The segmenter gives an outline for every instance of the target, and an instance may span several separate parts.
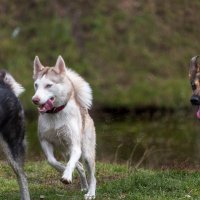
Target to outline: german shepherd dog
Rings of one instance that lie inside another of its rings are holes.
[[[1,70],[0,73],[0,144],[3,151],[15,173],[17,177],[18,182],[20,189],[21,196],[21,200],[30,200],[27,180],[23,170],[24,159],[25,155],[25,140],[24,117],[24,113],[18,97],[24,90],[24,89],[19,83],[18,84],[10,74],[3,70]]]
[[[55,67],[44,67],[36,55],[34,62],[34,67],[33,74],[35,93],[31,100],[38,106],[39,114],[38,126],[39,138],[43,151],[47,158],[49,164],[62,174],[61,181],[66,184],[70,184],[72,181],[72,174],[75,168],[76,168],[80,176],[81,182],[81,187],[82,191],[89,191],[85,195],[85,199],[94,199],[95,197],[96,184],[95,171],[95,155],[96,137],[94,124],[88,112],[92,104],[92,92],[88,83],[76,73],[70,69],[66,67],[63,58],[59,55]],[[54,155],[54,149],[59,149],[65,159],[69,159],[67,164],[63,164],[56,159]],[[89,186],[87,182],[83,166],[80,161],[81,157],[85,164],[89,178]]]
[[[190,81],[193,93],[190,100],[192,105],[194,105],[198,106],[198,109],[196,115],[199,120],[200,118],[200,69],[199,56],[196,56],[192,58],[190,63],[189,76]]]

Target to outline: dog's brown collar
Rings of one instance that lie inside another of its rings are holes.
[[[63,105],[62,105],[58,107],[54,107],[50,110],[49,110],[46,112],[44,113],[47,113],[52,114],[57,113],[64,109],[66,105],[67,104]]]

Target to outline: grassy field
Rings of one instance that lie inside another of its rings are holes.
[[[160,107],[172,107],[178,109],[189,105],[188,99],[190,95],[190,86],[188,80],[188,66],[190,58],[195,55],[200,53],[199,38],[200,26],[198,26],[200,19],[200,0],[194,0],[193,1],[185,0],[164,1],[161,3],[156,0],[149,1],[113,0],[88,1],[85,3],[80,0],[75,2],[60,0],[50,2],[41,0],[33,1],[28,1],[20,0],[20,7],[18,2],[0,0],[1,6],[0,19],[1,27],[0,36],[1,40],[0,57],[0,65],[13,73],[17,80],[21,82],[27,90],[23,97],[24,107],[28,110],[34,110],[30,100],[33,93],[32,78],[32,64],[35,54],[39,56],[45,65],[54,65],[56,59],[59,54],[63,56],[69,66],[78,72],[89,81],[94,91],[95,104],[104,107],[115,107],[120,106],[130,108],[140,106],[154,105]]]
[[[132,200],[168,200],[189,199],[196,200],[200,199],[200,173],[191,171],[175,171],[171,170],[163,171],[145,170],[143,169],[128,171],[127,167],[122,165],[114,165],[101,163],[97,163],[97,196],[97,200],[123,199]],[[74,177],[72,185],[64,186],[59,180],[60,176],[45,162],[28,162],[25,167],[28,177],[31,196],[32,200],[37,200],[42,196],[46,199],[51,200],[72,199],[74,200],[83,199],[83,195],[80,190],[79,180],[76,173]],[[18,187],[14,175],[12,171],[5,162],[0,162],[0,199],[5,200],[19,200]]]

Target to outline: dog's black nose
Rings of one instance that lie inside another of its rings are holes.
[[[200,97],[196,96],[195,94],[194,96],[192,96],[190,100],[192,105],[200,105]]]

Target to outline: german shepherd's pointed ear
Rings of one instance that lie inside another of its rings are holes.
[[[56,66],[55,64],[54,70],[59,74],[61,74],[65,72],[65,63],[63,58],[61,58],[63,57],[59,55],[57,61],[56,62]]]
[[[34,60],[34,64],[33,69],[34,67],[33,72],[33,77],[34,79],[37,78],[38,74],[44,67],[41,63],[38,56],[36,56]]]
[[[193,80],[195,78],[196,74],[196,73],[200,72],[200,66],[199,59],[198,61],[199,56],[194,56],[191,60],[190,62],[189,75],[190,80]]]

